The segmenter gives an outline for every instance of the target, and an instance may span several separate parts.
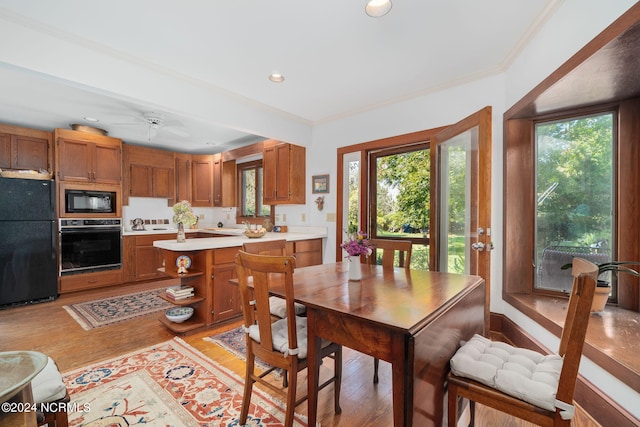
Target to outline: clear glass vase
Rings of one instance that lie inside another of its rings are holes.
[[[186,240],[185,232],[183,223],[178,223],[177,242],[180,243],[184,243]]]

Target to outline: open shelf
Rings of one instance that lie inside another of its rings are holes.
[[[192,318],[185,321],[181,323],[172,322],[166,318],[163,313],[158,319],[161,323],[165,325],[168,329],[175,333],[182,334],[204,327],[205,323]]]
[[[190,269],[187,273],[181,274],[177,273],[177,270],[171,269],[167,270],[166,268],[165,270],[165,274],[173,278],[187,278],[196,277],[200,276],[204,274],[204,271],[202,271],[194,269]]]
[[[175,300],[170,298],[163,294],[158,295],[163,299],[175,305],[182,306],[193,304],[203,301],[204,301],[204,297],[196,296],[183,299]]]

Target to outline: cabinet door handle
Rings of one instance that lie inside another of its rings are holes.
[[[211,280],[214,280],[215,279],[215,275],[213,274],[211,274]]]

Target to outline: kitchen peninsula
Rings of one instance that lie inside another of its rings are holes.
[[[164,264],[164,274],[176,280],[175,284],[193,287],[195,292],[193,297],[176,301],[168,299],[177,305],[194,307],[194,316],[182,323],[173,323],[163,316],[159,320],[174,333],[183,334],[240,316],[241,312],[238,287],[229,283],[230,279],[236,278],[235,256],[245,242],[253,240],[245,236],[242,229],[225,229],[199,229],[198,236],[212,235],[212,237],[187,238],[186,242],[178,243],[176,239],[153,241],[153,247],[162,249]],[[296,256],[296,267],[322,264],[323,239],[328,236],[325,228],[302,227],[298,229],[291,227],[289,232],[284,233],[268,232],[260,240],[276,240],[283,239],[287,241],[287,253]],[[177,263],[179,258],[185,256],[191,261],[186,273],[179,274]]]

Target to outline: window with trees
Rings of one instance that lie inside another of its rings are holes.
[[[614,188],[613,183],[614,112],[606,112],[592,115],[539,122],[535,124],[536,160],[536,198],[535,202],[536,216],[535,255],[537,271],[535,289],[569,292],[572,284],[571,271],[561,269],[576,255],[597,263],[611,260],[614,243]]]
[[[263,169],[261,160],[237,164],[238,182],[238,198],[239,204],[237,208],[237,222],[248,221],[252,223],[262,223],[263,219],[269,217],[273,220],[272,206],[262,204],[263,196],[262,198],[263,191],[262,187],[263,179]]]
[[[372,238],[383,238],[410,240],[414,243],[412,258],[412,268],[428,269],[429,258],[428,253],[428,240],[430,213],[430,151],[427,143],[370,151],[370,183],[369,194],[371,211],[369,229]]]

